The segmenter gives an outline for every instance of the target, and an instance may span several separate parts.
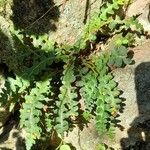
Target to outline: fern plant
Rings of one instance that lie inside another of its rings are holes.
[[[95,13],[95,14],[89,21],[86,25],[85,28],[85,30],[81,38],[77,43],[77,44],[80,43],[80,47],[82,48],[85,47],[86,44],[84,43],[88,40],[92,40],[92,41],[96,39],[96,34],[98,31],[102,31],[102,28],[105,26],[109,25],[113,20],[113,24],[114,26],[119,23],[121,22],[119,21],[121,21],[119,16],[115,14],[117,12],[115,11],[121,8],[119,7],[121,7],[129,0],[113,0],[112,3],[106,2],[101,8],[99,12]],[[114,21],[113,15],[114,16],[120,19],[115,19]]]
[[[10,111],[14,110],[16,102],[20,104],[20,127],[24,129],[26,133],[25,137],[27,150],[33,149],[32,147],[43,135],[45,136],[50,135],[52,130],[55,130],[62,139],[60,149],[66,147],[69,149],[65,142],[63,141],[64,133],[69,130],[70,124],[74,124],[78,118],[78,116],[83,116],[87,121],[94,117],[96,121],[96,129],[100,134],[105,133],[108,131],[113,132],[112,128],[114,125],[112,122],[119,110],[121,101],[119,98],[120,93],[114,80],[109,68],[111,65],[120,67],[131,63],[131,59],[128,56],[128,51],[127,47],[133,44],[136,35],[129,31],[134,31],[142,32],[142,27],[138,22],[135,17],[127,19],[123,19],[117,15],[116,10],[122,7],[128,0],[113,0],[111,4],[107,2],[102,6],[100,10],[87,24],[80,40],[75,43],[74,45],[67,48],[49,40],[47,35],[36,37],[23,34],[21,31],[11,30],[12,37],[14,41],[13,50],[13,55],[9,58],[14,62],[8,61],[5,62],[13,72],[14,76],[8,77],[5,83],[5,87],[1,93],[1,104],[7,105],[10,107]],[[97,32],[105,33],[107,30],[109,37],[113,36],[115,37],[119,35],[119,37],[111,42],[107,41],[109,49],[108,51],[98,51],[91,49],[90,45],[97,42],[96,37]]]
[[[27,150],[30,149],[31,149],[32,145],[35,144],[35,140],[40,138],[42,130],[39,124],[40,124],[40,117],[42,116],[42,112],[41,111],[43,107],[44,109],[44,102],[48,102],[49,100],[47,97],[50,92],[50,84],[49,79],[45,81],[36,82],[35,88],[32,88],[30,92],[30,93],[25,95],[25,101],[22,105],[22,107],[20,110],[20,126],[24,128],[26,132],[26,146]]]
[[[103,133],[107,131],[108,118],[112,112],[112,109],[119,110],[119,106],[118,104],[122,102],[118,99],[119,94],[120,94],[117,88],[116,89],[116,84],[113,80],[113,76],[109,73],[108,72],[109,70],[107,66],[108,59],[108,55],[101,55],[99,56],[95,56],[89,61],[83,63],[87,68],[84,67],[80,73],[81,79],[82,80],[78,81],[78,85],[80,88],[80,93],[83,100],[84,98],[84,106],[85,108],[84,113],[90,114],[94,113],[95,116],[96,114],[96,126],[99,133]]]
[[[99,12],[95,13],[86,25],[85,28],[85,29],[81,37],[82,38],[78,40],[75,45],[76,45],[82,49],[84,49],[86,46],[87,41],[95,41],[97,37],[96,38],[96,33],[99,32],[100,32],[103,34],[111,35],[115,35],[116,33],[120,33],[120,31],[123,35],[125,30],[125,32],[131,29],[133,32],[133,30],[138,32],[141,33],[142,33],[143,29],[143,27],[138,21],[136,18],[136,16],[134,16],[128,19],[126,19],[123,17],[118,15],[117,11],[125,6],[131,1],[129,0],[112,0],[112,3],[108,2],[104,3],[101,8]]]
[[[70,118],[68,117],[73,117],[78,116],[78,103],[77,98],[76,87],[73,87],[72,83],[76,80],[74,72],[74,65],[70,60],[64,65],[63,69],[64,68],[62,79],[62,86],[60,88],[60,94],[58,96],[57,107],[59,107],[55,110],[57,110],[56,124],[56,128],[59,133],[63,135],[64,131],[67,131],[69,128],[68,123],[66,119]]]

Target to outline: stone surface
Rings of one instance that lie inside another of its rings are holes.
[[[149,102],[150,94],[149,95],[150,87],[150,41],[147,41],[146,43],[133,49],[134,53],[135,64],[122,69],[118,69],[113,72],[115,76],[115,80],[119,83],[119,88],[124,92],[122,97],[126,99],[124,108],[123,113],[121,113],[119,118],[120,122],[120,126],[122,126],[122,130],[119,128],[116,129],[116,136],[111,142],[106,138],[98,136],[95,130],[95,123],[91,122],[88,127],[86,127],[81,131],[76,127],[66,138],[66,142],[70,142],[75,147],[79,150],[85,150],[89,149],[91,150],[95,150],[98,144],[103,141],[107,144],[117,149],[121,149],[121,145],[123,147],[127,147],[132,144],[134,145],[138,140],[145,142],[149,142],[149,134],[147,129],[149,129],[150,109],[150,100]],[[49,35],[50,39],[52,39],[60,43],[66,42],[67,43],[73,43],[77,37],[79,37],[83,28],[84,24],[85,17],[86,11],[86,6],[87,0],[78,0],[74,1],[70,0],[58,7],[58,11],[62,12],[56,21],[52,19],[50,21],[54,23],[57,27],[57,31],[50,31]],[[138,17],[142,19],[146,22],[145,29],[149,30],[149,18],[148,20],[149,12],[149,6],[150,0],[137,0],[130,6],[126,16],[131,16],[135,14],[143,13]],[[1,129],[0,142],[0,149],[5,148],[22,150],[16,145],[17,141],[13,135],[15,129],[16,134],[20,131],[13,128],[14,127],[7,126],[4,133],[4,128]],[[101,1],[96,1],[94,0],[89,3],[92,12],[92,10],[96,11],[100,7]],[[63,2],[65,2],[60,0],[54,3],[58,6]],[[34,0],[32,0],[30,4],[31,6],[34,4]],[[0,24],[8,27],[9,25],[4,23]],[[31,18],[31,23],[29,20],[29,24],[33,23]],[[89,17],[89,9],[87,13]],[[20,137],[19,133],[16,137]],[[6,117],[7,113],[3,115]],[[3,107],[2,110],[6,110]]]
[[[114,71],[115,78],[118,83],[119,83],[119,87],[123,92],[123,93],[122,97],[126,99],[123,113],[120,114],[119,120],[121,120],[120,124],[124,127],[124,131],[121,131],[117,129],[116,139],[116,143],[118,143],[119,148],[121,143],[122,144],[126,146],[134,143],[139,140],[140,141],[144,141],[143,137],[141,136],[146,136],[146,134],[150,134],[144,130],[146,129],[143,129],[138,125],[150,119],[150,103],[149,99],[150,77],[150,53],[149,49],[150,45],[150,41],[149,39],[146,43],[133,49],[134,53],[134,56],[135,64],[130,66],[127,66],[123,69],[118,69]]]
[[[14,126],[12,125],[14,124],[10,124],[6,126],[2,128],[1,127],[0,134],[0,150],[25,150],[25,146],[23,137],[21,136],[23,135],[22,131],[21,131]]]
[[[10,116],[10,114],[8,106],[0,106],[0,127],[2,127],[6,122],[9,118]],[[0,65],[0,92],[2,92],[2,88],[4,88],[5,79],[3,73],[3,69]]]
[[[134,15],[134,16],[139,15],[138,19],[143,26],[145,30],[149,32],[150,34],[150,0],[135,0],[129,7],[129,8],[126,15],[128,16],[126,17],[130,17]]]
[[[146,145],[146,142],[149,142],[148,137],[150,135],[147,129],[150,129],[150,115],[150,48],[150,39],[148,41],[141,45],[134,48],[133,50],[135,54],[134,55],[135,64],[124,67],[126,68],[118,69],[114,70],[113,72],[115,79],[118,83],[119,89],[123,91],[121,97],[125,99],[124,104],[122,111],[123,111],[117,119],[120,119],[119,125],[116,129],[116,133],[115,138],[111,140],[104,136],[98,136],[98,135],[95,129],[95,125],[94,120],[90,122],[87,129],[86,126],[81,132],[77,127],[71,132],[69,134],[67,138],[66,136],[66,141],[72,143],[74,147],[78,150],[86,150],[90,148],[90,150],[96,150],[96,148],[100,142],[103,142],[114,148],[115,150],[119,150],[127,148],[132,145],[141,145],[141,147],[139,146],[132,150],[148,150],[150,149],[146,149],[148,146],[144,149],[142,147]],[[125,150],[131,150],[130,148]],[[138,143],[136,142],[141,141]]]
[[[131,18],[131,16],[143,13],[146,6],[150,4],[150,0],[142,0],[144,1],[138,0],[134,0],[130,6],[129,7],[128,11],[127,12],[127,16],[130,16]]]
[[[122,69],[117,69],[112,72],[115,76],[115,80],[119,83],[119,88],[124,92],[121,96],[125,99],[124,103],[125,105],[123,111],[118,119],[120,120],[120,128],[116,128],[116,134],[115,139],[111,140],[105,137],[99,137],[95,129],[95,124],[93,120],[88,125],[88,127],[84,127],[83,131],[78,129],[79,128],[74,128],[72,132],[71,132],[66,136],[65,141],[72,144],[78,150],[85,150],[89,149],[91,150],[95,150],[100,142],[104,142],[117,150],[131,150],[131,144],[133,149],[134,150],[148,150],[149,146],[148,144],[149,142],[150,120],[150,66],[150,39],[143,44],[134,48],[134,56],[135,64],[127,66]],[[24,148],[23,144],[22,135],[19,134],[20,131],[13,126],[12,127],[10,121],[6,127],[1,129],[0,133],[0,148],[9,148],[15,150],[15,149],[20,150]],[[17,136],[14,136],[14,131]],[[16,142],[18,144],[16,147]]]
[[[68,0],[65,4],[65,5],[59,8],[60,12],[62,12],[60,15],[59,21],[56,23],[57,27],[56,34],[55,32],[51,33],[50,34],[50,38],[51,38],[55,40],[59,42],[57,43],[69,43],[69,44],[73,43],[80,37],[83,30],[84,25],[93,14],[94,12],[98,12],[101,5],[101,1],[103,0],[90,0],[92,1],[86,0]]]
[[[40,34],[49,33],[49,37],[50,39],[55,41],[60,44],[60,43],[67,44],[73,44],[80,37],[83,30],[84,25],[92,15],[96,12],[98,12],[102,2],[102,0],[53,0],[49,1],[45,0],[37,0],[39,1],[32,0],[28,0],[22,1],[18,0],[14,0],[13,2],[12,9],[12,13],[11,18],[14,23],[15,27],[18,29],[29,31],[30,34]]]

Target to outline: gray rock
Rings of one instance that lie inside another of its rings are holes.
[[[150,40],[141,45],[134,48],[133,50],[135,54],[134,55],[135,65],[129,65],[124,68],[117,69],[113,71],[115,79],[118,83],[119,89],[123,91],[121,97],[125,99],[123,102],[124,106],[122,110],[123,111],[117,119],[120,120],[119,125],[115,132],[115,136],[112,140],[105,135],[103,136],[98,136],[95,128],[95,124],[93,120],[88,124],[88,128],[85,127],[82,131],[79,131],[78,127],[74,128],[74,130],[68,134],[65,138],[66,141],[69,142],[79,150],[85,149],[95,150],[98,145],[102,142],[106,143],[108,146],[112,147],[116,150],[121,150],[119,149],[127,150],[131,150],[131,148],[134,150],[149,150],[149,143],[148,145],[150,135],[149,131],[150,125],[150,98],[149,100],[150,92],[150,53],[149,49],[150,45]]]
[[[128,16],[126,17],[129,17],[139,15],[138,19],[139,21],[143,26],[145,30],[146,31],[150,32],[150,0],[135,0],[129,7],[129,8],[126,15]]]
[[[0,127],[2,127],[6,122],[9,118],[10,116],[9,108],[6,104],[6,106],[1,106],[1,103],[0,106]],[[4,88],[5,79],[3,73],[3,68],[0,67],[0,98],[1,96],[2,88]]]
[[[92,1],[86,0],[68,0],[65,4],[65,5],[60,7],[59,10],[61,12],[60,15],[58,22],[56,22],[57,29],[56,32],[50,32],[49,37],[51,39],[58,42],[59,43],[73,44],[81,35],[81,34],[83,31],[84,25],[95,12],[99,12],[99,9],[101,5],[102,0],[90,0]],[[64,6],[64,10],[62,10],[63,8]]]
[[[119,131],[117,128],[116,139],[116,143],[120,143],[123,147],[121,148],[129,147],[127,146],[134,145],[139,141],[146,144],[148,142],[150,142],[148,136],[149,138],[150,133],[148,132],[146,128],[150,125],[143,125],[145,124],[149,124],[150,114],[150,61],[150,53],[149,49],[150,45],[150,41],[148,41],[140,46],[139,46],[134,49],[133,50],[135,54],[134,55],[135,64],[130,66],[126,66],[126,67],[122,69],[118,69],[114,71],[115,79],[119,84],[119,88],[123,91],[123,93],[122,97],[126,99],[124,108],[123,113],[121,113],[119,118],[117,118],[121,121],[120,124],[125,127],[124,131]]]
[[[29,33],[38,35],[43,34],[49,32],[49,39],[55,41],[60,44],[60,43],[67,44],[72,44],[81,36],[85,24],[89,19],[95,12],[99,12],[102,1],[103,0],[51,0],[53,1],[41,0],[36,1],[34,0],[28,0],[22,1],[16,0],[12,6],[12,13],[11,17],[14,24],[17,29],[22,29],[28,31],[29,31]]]

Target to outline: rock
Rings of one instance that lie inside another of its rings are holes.
[[[129,7],[129,8],[126,15],[128,16],[126,17],[129,17],[139,15],[138,19],[139,21],[143,26],[146,32],[147,30],[150,34],[150,0],[142,0],[144,1],[139,0],[135,0]]]
[[[9,118],[11,113],[10,114],[8,106],[0,106],[0,127],[2,127],[6,122]],[[2,92],[2,88],[4,88],[5,79],[3,73],[3,69],[5,69],[0,66],[0,94]]]
[[[10,113],[7,108],[1,107],[0,108],[0,127],[2,127],[6,122],[9,118],[10,117]]]
[[[55,41],[60,44],[60,43],[67,44],[73,44],[80,37],[84,27],[84,25],[92,15],[96,12],[98,12],[102,2],[102,0],[90,0],[92,1],[86,0],[56,0],[52,1],[42,0],[35,1],[35,0],[30,1],[26,0],[24,1],[16,0],[12,6],[12,9],[13,13],[11,17],[14,24],[16,28],[21,29],[28,31],[29,29],[31,34],[39,34],[37,35],[43,34],[47,32],[49,32],[49,38],[54,41]]]
[[[134,56],[135,64],[133,65],[126,66],[125,68],[121,69],[116,69],[114,72],[115,79],[118,83],[119,89],[120,89],[124,92],[123,93],[122,97],[125,98],[125,104],[124,108],[123,113],[120,113],[120,117],[118,118],[121,122],[120,121],[120,125],[124,127],[124,131],[122,131],[118,129],[116,131],[115,143],[118,143],[118,148],[125,149],[126,147],[130,147],[130,145],[135,145],[139,140],[141,143],[145,143],[146,146],[149,141],[150,143],[149,138],[148,138],[150,134],[148,130],[147,132],[147,127],[141,127],[141,124],[147,123],[150,118],[150,100],[149,102],[150,94],[149,90],[150,88],[150,53],[149,49],[150,45],[150,41],[149,39],[146,43],[134,48],[133,50],[134,52]]]
[[[9,125],[6,126],[0,130],[0,149],[3,150],[23,150],[27,149],[25,147],[25,143],[24,139],[22,135],[23,135],[22,131],[13,126]]]
[[[130,6],[129,7],[127,12],[127,16],[132,17],[130,16],[137,15],[143,13],[146,6],[150,4],[150,0],[142,0],[144,1],[138,0],[134,0]]]
[[[125,99],[122,104],[122,114],[120,111],[120,115],[117,119],[121,122],[118,123],[118,127],[116,127],[115,136],[112,140],[106,136],[98,136],[95,128],[95,124],[93,120],[88,124],[88,128],[85,126],[81,132],[78,127],[74,128],[72,132],[69,132],[68,136],[64,137],[66,142],[70,143],[79,150],[86,149],[95,150],[98,145],[103,142],[116,150],[121,150],[119,149],[127,150],[131,150],[130,148],[136,148],[132,150],[136,150],[148,150],[150,133],[149,134],[150,120],[150,89],[150,53],[149,49],[150,45],[150,39],[148,41],[141,45],[134,48],[133,50],[135,54],[134,55],[135,65],[129,65],[124,68],[117,69],[113,71],[113,73],[118,84],[119,89],[123,91],[121,97]],[[139,149],[136,144],[140,145]],[[144,146],[148,149],[143,149]]]
[[[90,0],[92,1],[86,0],[78,0],[72,1],[74,0],[68,0],[65,5],[64,8],[63,12],[62,9],[62,7],[60,7],[60,11],[62,11],[62,14],[61,12],[59,20],[57,23],[57,33],[54,32],[50,37],[53,39],[57,39],[55,40],[62,43],[69,43],[69,44],[73,43],[80,37],[82,32],[83,32],[84,25],[88,20],[95,12],[99,12],[99,9],[101,5],[102,1],[103,0]]]

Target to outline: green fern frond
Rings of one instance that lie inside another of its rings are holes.
[[[115,14],[115,10],[117,10],[121,7],[120,6],[124,5],[124,0],[118,1],[115,0],[111,3],[107,2],[106,5],[102,6],[99,13],[95,14],[91,20],[90,18],[90,22],[87,25],[85,31],[84,39],[91,39],[92,36],[93,38],[93,34],[94,34],[98,31],[100,31],[103,26],[106,25],[107,25],[113,21],[112,17],[110,16],[113,16]]]
[[[53,62],[55,58],[54,54],[53,53],[49,53],[46,55],[45,56],[42,52],[40,58],[35,56],[32,61],[33,61],[32,64],[32,66],[24,69],[23,72],[24,73],[21,73],[22,78],[25,78],[29,80],[33,80],[36,76],[37,75],[39,75],[42,71],[46,70],[48,66],[50,66]]]
[[[114,66],[117,67],[123,67],[123,66],[131,63],[132,61],[132,59],[130,58],[128,58],[128,49],[124,46],[120,45],[122,46],[116,46],[112,49],[109,61],[108,60],[108,65]]]
[[[35,88],[32,88],[30,92],[30,93],[25,95],[25,101],[22,105],[22,109],[20,111],[20,126],[25,129],[26,133],[26,138],[25,136],[26,142],[26,146],[27,150],[30,150],[33,144],[35,144],[36,140],[40,138],[42,131],[41,127],[40,126],[40,118],[42,115],[42,110],[44,106],[44,102],[50,100],[46,97],[49,95],[50,91],[50,81],[48,78],[48,80],[36,82]]]
[[[23,79],[20,77],[16,75],[16,78],[15,79],[10,77],[8,79],[7,78],[5,82],[5,86],[2,90],[0,100],[1,105],[10,105],[9,108],[10,106],[9,110],[12,111],[14,106],[15,106],[16,102],[20,102],[21,96],[23,94],[25,94],[25,92],[30,85],[30,82],[27,80]]]
[[[48,44],[50,43],[45,36],[40,38],[39,38],[38,42],[39,41],[43,42],[46,47],[47,44],[47,53],[45,53],[43,49],[43,51],[36,50],[32,50],[29,46],[24,43],[23,39],[23,35],[18,31],[13,31],[12,34],[15,39],[16,41],[17,39],[18,46],[18,50],[16,56],[19,52],[19,55],[17,60],[16,64],[20,63],[21,60],[23,68],[21,68],[19,72],[17,70],[17,72],[21,77],[29,80],[33,80],[37,74],[38,76],[42,71],[47,69],[47,66],[50,66],[53,62],[55,59],[55,54],[52,47],[53,46],[48,46],[53,44]],[[24,56],[23,54],[23,59],[21,54],[20,55],[19,51],[21,47],[21,53],[22,53],[22,50],[25,54],[26,53],[27,56]],[[30,66],[26,66],[24,63],[26,62],[22,62],[23,60],[27,62],[26,63]],[[45,39],[46,41],[47,39],[46,43],[42,41]],[[43,44],[39,43],[39,46]],[[36,39],[32,37],[34,39],[32,40],[36,40]],[[34,42],[34,43],[36,47],[36,43]]]
[[[56,118],[56,128],[59,133],[63,135],[64,131],[68,130],[68,123],[66,119],[73,116],[74,117],[78,115],[78,104],[77,97],[76,88],[72,85],[75,80],[76,80],[74,72],[74,64],[69,61],[68,63],[64,65],[64,68],[62,80],[62,86],[60,87],[60,91],[59,98],[57,102],[57,106],[58,108],[57,112],[58,116]]]
[[[107,62],[109,57],[105,56],[106,55],[102,55],[98,57],[94,57],[95,63],[95,67],[99,73],[99,75],[97,78],[99,84],[98,85],[97,89],[98,91],[96,103],[96,126],[99,133],[102,133],[107,131],[108,118],[111,118],[112,112],[112,108],[116,110],[118,110],[118,106],[120,102],[120,101],[118,98],[120,93],[116,87],[117,85],[115,81],[114,82],[113,77],[110,72],[109,74],[108,71]],[[101,65],[102,64],[104,65]]]
[[[79,91],[82,98],[83,101],[84,99],[84,105],[85,109],[84,111],[89,114],[91,114],[92,111],[95,106],[95,102],[97,97],[97,74],[93,74],[95,73],[89,68],[83,68],[79,70],[80,72],[80,79],[81,77],[80,81],[77,82],[77,86],[80,87],[80,91]]]
[[[143,29],[144,31],[143,25],[139,22],[135,16],[131,17],[130,18],[123,21],[124,24],[123,25],[121,28],[127,30],[128,29],[132,29],[130,30],[136,31],[140,33],[142,33]]]
[[[45,113],[45,119],[46,131],[49,132],[50,132],[53,126],[52,125],[51,114],[49,113]]]
[[[80,93],[81,97],[84,101],[84,106],[85,108],[83,116],[84,116],[85,112],[87,114],[91,114],[93,111],[96,116],[96,125],[97,129],[100,134],[105,132],[108,131],[107,126],[108,122],[108,118],[110,119],[112,115],[112,109],[113,109],[117,110],[120,102],[118,98],[120,93],[116,87],[117,86],[115,81],[113,80],[113,76],[109,73],[107,72],[109,71],[107,65],[109,59],[109,55],[108,54],[106,55],[102,54],[98,56],[93,56],[91,59],[86,62],[84,62],[85,67],[80,71],[80,81],[77,82],[77,86],[80,87]]]
[[[10,78],[12,77],[9,77],[7,82],[9,82],[11,90],[16,93],[18,93],[16,92],[20,93],[24,92],[27,88],[28,86],[29,88],[30,82],[27,80],[22,78],[17,75],[16,74],[16,79]]]
[[[107,130],[106,125],[107,127],[108,122],[108,118],[111,118],[111,114],[114,118],[115,117],[118,112],[119,107],[119,103],[122,102],[118,98],[120,94],[120,93],[116,87],[116,83],[117,82],[113,81],[113,76],[110,74],[103,76],[99,76],[98,81],[99,79],[99,85],[98,90],[99,88],[99,94],[97,95],[97,99],[96,106],[97,104],[96,113],[96,125],[97,129],[99,132],[100,133],[106,132]],[[113,112],[114,110],[115,112]],[[116,113],[114,114],[112,113]],[[116,115],[114,116],[112,115]]]
[[[39,47],[42,51],[47,52],[51,52],[55,50],[55,46],[54,48],[55,43],[49,40],[49,39],[48,35],[42,35],[38,37],[38,38],[33,35],[31,36],[30,37],[32,41],[32,43],[34,47],[39,49]]]

